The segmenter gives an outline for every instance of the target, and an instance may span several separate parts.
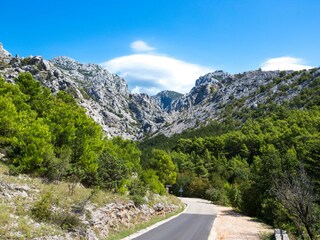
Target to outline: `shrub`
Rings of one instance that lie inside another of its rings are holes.
[[[206,193],[206,198],[212,202],[215,203],[224,205],[228,205],[228,200],[225,191],[223,189],[219,189],[212,187],[211,187],[207,189],[205,193]]]
[[[48,192],[44,194],[39,201],[35,202],[32,208],[31,209],[31,213],[33,217],[37,220],[42,221],[47,221],[51,220],[52,216],[52,212],[51,209],[53,201],[53,200],[51,192]]]
[[[147,190],[143,183],[143,182],[138,179],[134,179],[130,184],[128,188],[129,190],[129,196],[132,201],[133,201],[136,206],[139,206],[145,203],[145,199],[144,198],[146,194]]]
[[[62,229],[71,230],[72,230],[77,227],[81,225],[80,219],[74,214],[66,213],[68,214],[62,215],[62,221],[60,225]]]
[[[144,196],[139,195],[135,194],[136,195],[130,195],[130,199],[133,201],[135,206],[137,206],[137,207],[142,205],[146,203],[146,201],[144,197]]]

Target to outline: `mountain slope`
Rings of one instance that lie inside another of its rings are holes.
[[[139,138],[146,134],[152,133],[158,130],[165,121],[166,116],[154,99],[145,94],[131,94],[124,79],[107,71],[100,66],[95,64],[82,64],[68,57],[60,57],[47,61],[40,56],[23,58],[13,57],[2,48],[0,50],[0,74],[6,81],[13,82],[16,77],[22,72],[29,72],[45,86],[50,88],[54,92],[63,90],[73,95],[79,104],[86,109],[88,115],[102,126],[107,135],[112,136],[121,136],[125,138],[132,139]]]
[[[171,91],[164,91],[153,97],[143,94],[131,94],[125,80],[96,64],[83,64],[67,57],[60,57],[47,61],[40,57],[31,57],[25,58],[13,57],[0,46],[0,74],[7,81],[13,82],[20,72],[30,72],[38,80],[55,92],[63,90],[73,95],[79,104],[86,109],[88,115],[101,125],[108,136],[120,136],[130,139],[139,139],[148,136],[161,133],[168,136],[193,128],[205,125],[216,119],[221,119],[227,113],[240,111],[247,108],[252,109],[258,108],[263,104],[270,103],[281,104],[303,94],[304,90],[310,88],[320,75],[320,68],[295,72],[291,71],[251,71],[233,75],[220,71],[209,73],[199,78],[190,92],[184,95]]]
[[[267,103],[282,104],[302,95],[308,89],[313,88],[315,84],[319,81],[320,73],[320,68],[314,68],[314,69],[298,71],[251,71],[233,75],[219,71],[207,74],[198,79],[194,88],[187,94],[173,101],[169,109],[168,114],[170,118],[170,125],[163,128],[159,131],[167,136],[182,132],[184,130],[205,125],[216,119],[222,119],[227,113],[238,112],[244,109],[257,109],[262,105]]]

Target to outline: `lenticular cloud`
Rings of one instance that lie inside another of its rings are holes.
[[[101,65],[110,71],[117,74],[126,79],[130,88],[136,91],[145,92],[151,95],[155,94],[160,90],[171,90],[183,93],[188,92],[194,85],[196,79],[202,75],[212,71],[212,69],[195,64],[190,63],[170,57],[156,54],[133,54],[127,56],[119,57],[103,63]]]
[[[261,65],[261,69],[265,71],[280,70],[296,70],[309,69],[313,67],[309,66],[303,64],[303,60],[299,58],[289,57],[280,57],[278,58],[273,58],[269,59],[266,61]]]

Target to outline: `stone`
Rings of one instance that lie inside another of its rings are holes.
[[[86,231],[86,239],[89,240],[99,240],[99,239],[95,234],[93,230],[89,229]]]

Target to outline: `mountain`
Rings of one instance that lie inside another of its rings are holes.
[[[193,88],[185,95],[171,91],[163,91],[152,97],[145,94],[133,94],[129,91],[125,80],[96,64],[82,64],[68,57],[58,57],[48,61],[39,56],[22,58],[12,56],[0,45],[0,75],[7,81],[13,82],[20,72],[29,72],[44,85],[48,87],[54,92],[63,90],[73,95],[77,101],[96,122],[100,124],[108,136],[121,136],[128,139],[140,139],[146,136],[162,133],[167,136],[182,132],[187,129],[200,127],[209,123],[213,120],[222,118],[226,112],[235,112],[246,108],[255,109],[264,104],[269,103],[281,104],[303,94],[305,89],[310,88],[314,82],[318,81],[320,74],[320,68],[300,71],[264,71],[258,70],[235,74],[230,74],[220,70],[202,76],[197,79]]]
[[[125,80],[116,75],[109,72],[98,65],[94,64],[82,64],[68,57],[58,57],[49,61],[37,56],[32,56],[23,58],[10,56],[1,46],[0,53],[0,74],[6,81],[13,82],[16,77],[22,72],[30,72],[36,80],[40,81],[43,85],[49,88],[54,92],[62,90],[71,94],[83,108],[85,108],[88,115],[101,125],[106,134],[110,136],[121,136],[128,139],[135,139],[140,138],[146,134],[151,134],[159,130],[166,120],[166,115],[156,101],[146,94],[133,94],[129,91]]]

